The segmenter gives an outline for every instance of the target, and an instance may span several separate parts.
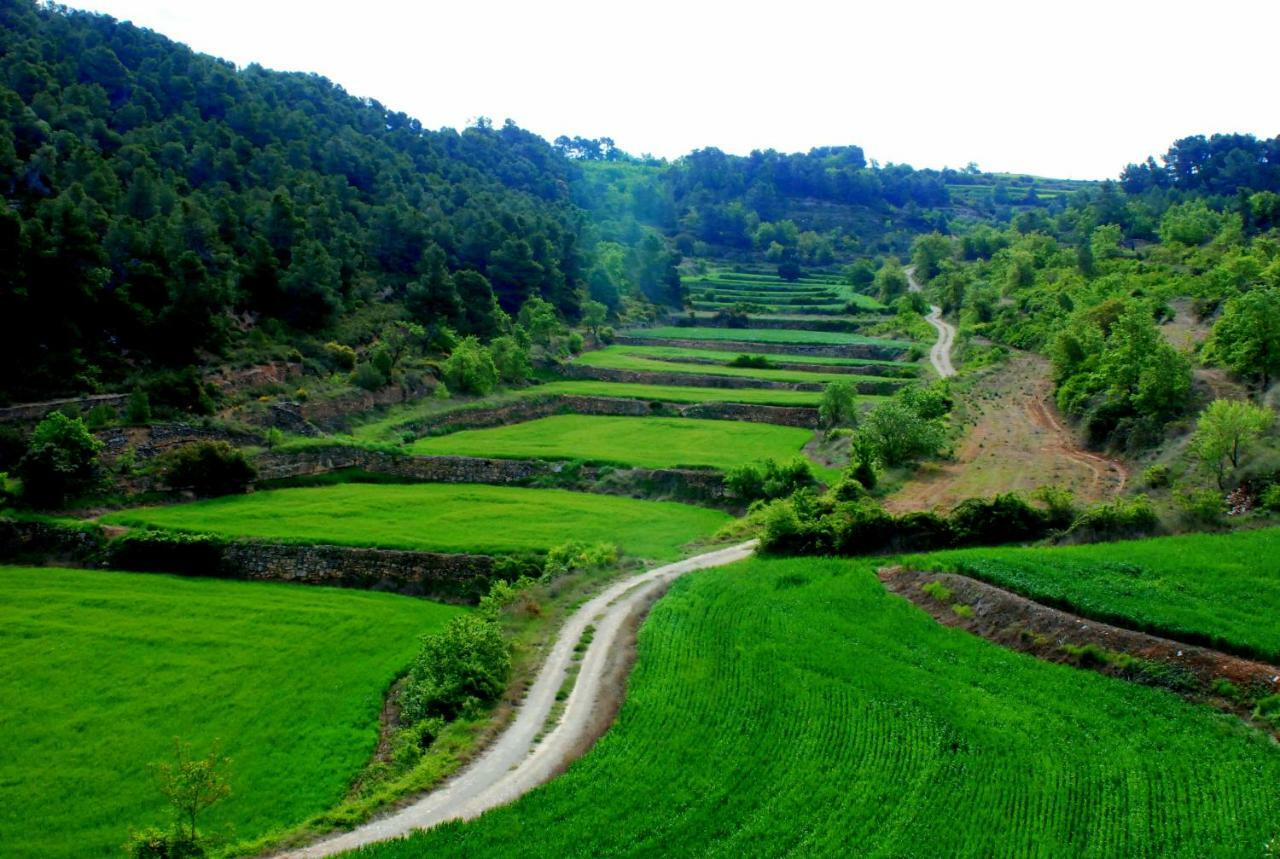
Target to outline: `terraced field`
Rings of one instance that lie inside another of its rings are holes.
[[[768,424],[683,418],[558,415],[526,422],[419,439],[410,448],[413,453],[423,455],[444,454],[514,458],[573,459],[655,468],[695,467],[725,470],[739,464],[769,458],[784,461],[798,455],[814,434],[809,430]]]
[[[816,407],[822,398],[820,392],[747,388],[740,389],[708,388],[690,386],[658,385],[580,380],[563,380],[538,386],[531,393],[613,397],[677,403],[693,403],[716,402],[805,407]],[[868,396],[861,399],[868,401],[873,398]]]
[[[611,347],[606,349],[584,353],[575,362],[583,366],[646,372],[710,375],[794,383],[824,384],[840,380],[855,382],[885,382],[884,377],[859,375],[847,373],[736,367],[722,365],[685,363],[651,358]]]
[[[1195,535],[1058,548],[991,548],[948,552],[908,559],[915,568],[962,573],[1101,621],[1252,655],[1273,663],[1280,662],[1280,567],[1280,528],[1221,535]]]
[[[207,813],[210,832],[233,827],[235,838],[252,838],[320,812],[341,799],[375,747],[382,694],[415,653],[418,635],[436,630],[463,609],[388,594],[140,574],[48,568],[0,567],[0,766],[0,852],[7,857],[119,856],[130,825],[168,824],[170,816],[147,768],[154,761],[171,759],[175,735],[190,741],[202,755],[216,739],[231,760],[232,796]]]
[[[722,350],[654,345],[631,346],[615,345],[588,354],[612,353],[652,359],[672,361],[706,361],[723,365],[733,359],[733,355]],[[893,360],[812,356],[811,355],[767,355],[769,360],[778,362],[849,367],[861,367],[880,366],[914,370],[916,365]]]
[[[592,750],[555,781],[471,823],[451,825],[365,850],[368,859],[407,859],[433,855],[506,856],[517,843],[522,854],[546,856],[1110,856],[1143,857],[1255,856],[1280,825],[1280,756],[1270,739],[1233,718],[1185,702],[1172,694],[1014,654],[960,631],[945,628],[880,586],[869,563],[806,559],[753,561],[684,578],[655,607],[640,634],[638,660],[618,722]]]
[[[651,328],[628,331],[627,336],[648,340],[692,340],[756,342],[761,343],[835,345],[865,345],[891,348],[908,349],[914,344],[908,341],[864,336],[852,333],[803,330],[761,329],[743,329],[698,327],[660,326]]]
[[[613,543],[631,557],[661,559],[676,557],[688,542],[708,536],[729,519],[725,513],[686,505],[555,490],[467,484],[344,484],[320,487],[270,490],[170,506],[132,509],[103,516],[103,523],[299,543],[320,543],[443,552],[504,553],[547,549],[569,540]]]

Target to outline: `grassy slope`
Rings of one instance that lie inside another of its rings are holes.
[[[469,484],[425,484],[391,485],[353,484],[324,487],[272,490],[172,506],[127,510],[104,517],[103,522],[287,541],[374,546],[397,549],[455,552],[507,552],[547,549],[571,539],[616,543],[628,556],[664,559],[674,557],[686,543],[712,533],[729,518],[725,514],[687,505],[563,491]]]
[[[4,856],[117,856],[130,828],[168,822],[147,765],[171,757],[174,736],[190,740],[201,753],[217,738],[231,761],[232,796],[207,816],[211,828],[233,827],[235,836],[251,837],[300,820],[337,802],[373,750],[383,691],[412,658],[418,635],[438,628],[461,609],[391,595],[293,586],[50,568],[0,567],[0,757],[0,849]]]
[[[899,598],[884,593],[867,563],[801,559],[751,562],[682,578],[655,608],[640,634],[639,658],[619,720],[606,736],[564,775],[507,808],[361,853],[371,859],[416,859],[423,856],[506,856],[517,843],[522,855],[578,857],[605,855],[684,856],[1256,856],[1280,823],[1280,753],[1270,740],[1236,720],[1164,692],[1017,655],[936,623]]]
[[[663,361],[612,351],[607,349],[584,353],[575,362],[583,365],[603,368],[666,373],[700,374],[796,383],[826,383],[837,380],[879,382],[887,381],[881,377],[837,373],[748,368]]]
[[[899,347],[905,349],[914,344],[908,341],[869,337],[850,333],[803,330],[771,329],[744,329],[666,326],[626,331],[627,336],[646,339],[663,340],[699,340],[772,343],[845,345],[878,345],[892,348]]]
[[[782,461],[798,454],[814,434],[809,430],[767,424],[679,418],[558,415],[522,423],[420,439],[411,446],[412,453],[429,455],[448,454],[517,458],[582,459],[657,468],[702,467],[725,469],[742,463],[771,457]]]
[[[1280,573],[1275,560],[1280,557],[1280,528],[1221,535],[1196,535],[1060,548],[1002,548],[955,551],[911,559],[921,569],[945,569],[966,573],[1034,598],[1067,606],[1088,616],[1128,626],[1222,644],[1280,662]]]
[[[555,393],[588,396],[614,397],[683,403],[722,402],[784,406],[817,407],[822,395],[818,392],[754,389],[732,389],[630,384],[617,382],[601,382],[581,380],[567,380],[544,384],[530,390],[531,394]]]

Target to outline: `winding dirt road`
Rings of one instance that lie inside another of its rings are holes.
[[[924,318],[938,333],[938,337],[931,349],[930,360],[935,370],[942,379],[956,374],[951,359],[951,352],[956,334],[955,327],[943,320],[941,307],[930,304],[930,313]],[[904,271],[907,277],[910,292],[922,292],[922,286],[914,276],[914,267],[906,267]]]
[[[755,550],[754,540],[673,563],[623,579],[580,607],[566,622],[511,724],[475,761],[446,784],[404,808],[351,830],[281,855],[293,859],[328,856],[403,835],[453,819],[471,819],[492,808],[509,803],[556,775],[588,748],[600,731],[600,702],[611,698],[610,681],[616,682],[617,652],[627,634],[628,622],[676,578],[693,571],[729,564],[749,557]],[[556,696],[574,662],[574,650],[587,626],[594,625],[594,636],[580,663],[579,674],[558,721],[540,740],[557,700]]]

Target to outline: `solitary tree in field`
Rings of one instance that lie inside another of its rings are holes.
[[[1249,448],[1271,426],[1274,416],[1270,409],[1253,405],[1245,401],[1219,399],[1210,404],[1199,417],[1192,445],[1197,457],[1215,472],[1219,488],[1224,488],[1228,462],[1232,471],[1238,468]]]
[[[230,787],[226,771],[230,763],[229,759],[220,756],[216,743],[206,758],[195,758],[189,743],[175,738],[175,761],[156,764],[155,770],[162,792],[173,808],[178,818],[178,832],[194,844],[199,840],[197,825],[198,814],[230,794]]]
[[[582,303],[582,322],[591,332],[594,336],[598,336],[600,327],[604,325],[607,318],[608,308],[603,302],[589,300]]]

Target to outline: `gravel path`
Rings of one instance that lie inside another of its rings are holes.
[[[930,305],[930,313],[924,318],[938,333],[938,338],[931,349],[930,360],[936,372],[943,378],[953,376],[955,372],[951,359],[951,352],[956,334],[956,328],[942,319],[940,306]],[[903,269],[908,279],[910,292],[922,292],[922,287],[914,276],[913,267]]]
[[[299,858],[328,856],[430,827],[451,819],[471,819],[490,809],[509,803],[553,777],[590,746],[596,727],[598,706],[610,697],[609,679],[620,639],[624,638],[628,619],[674,579],[689,572],[744,560],[754,552],[755,540],[693,557],[624,579],[580,607],[567,620],[510,726],[469,766],[439,789],[427,794],[409,806],[358,827],[281,856]],[[595,625],[594,637],[580,663],[580,671],[557,724],[537,743],[534,738],[543,732],[573,659],[573,651],[587,625]]]

